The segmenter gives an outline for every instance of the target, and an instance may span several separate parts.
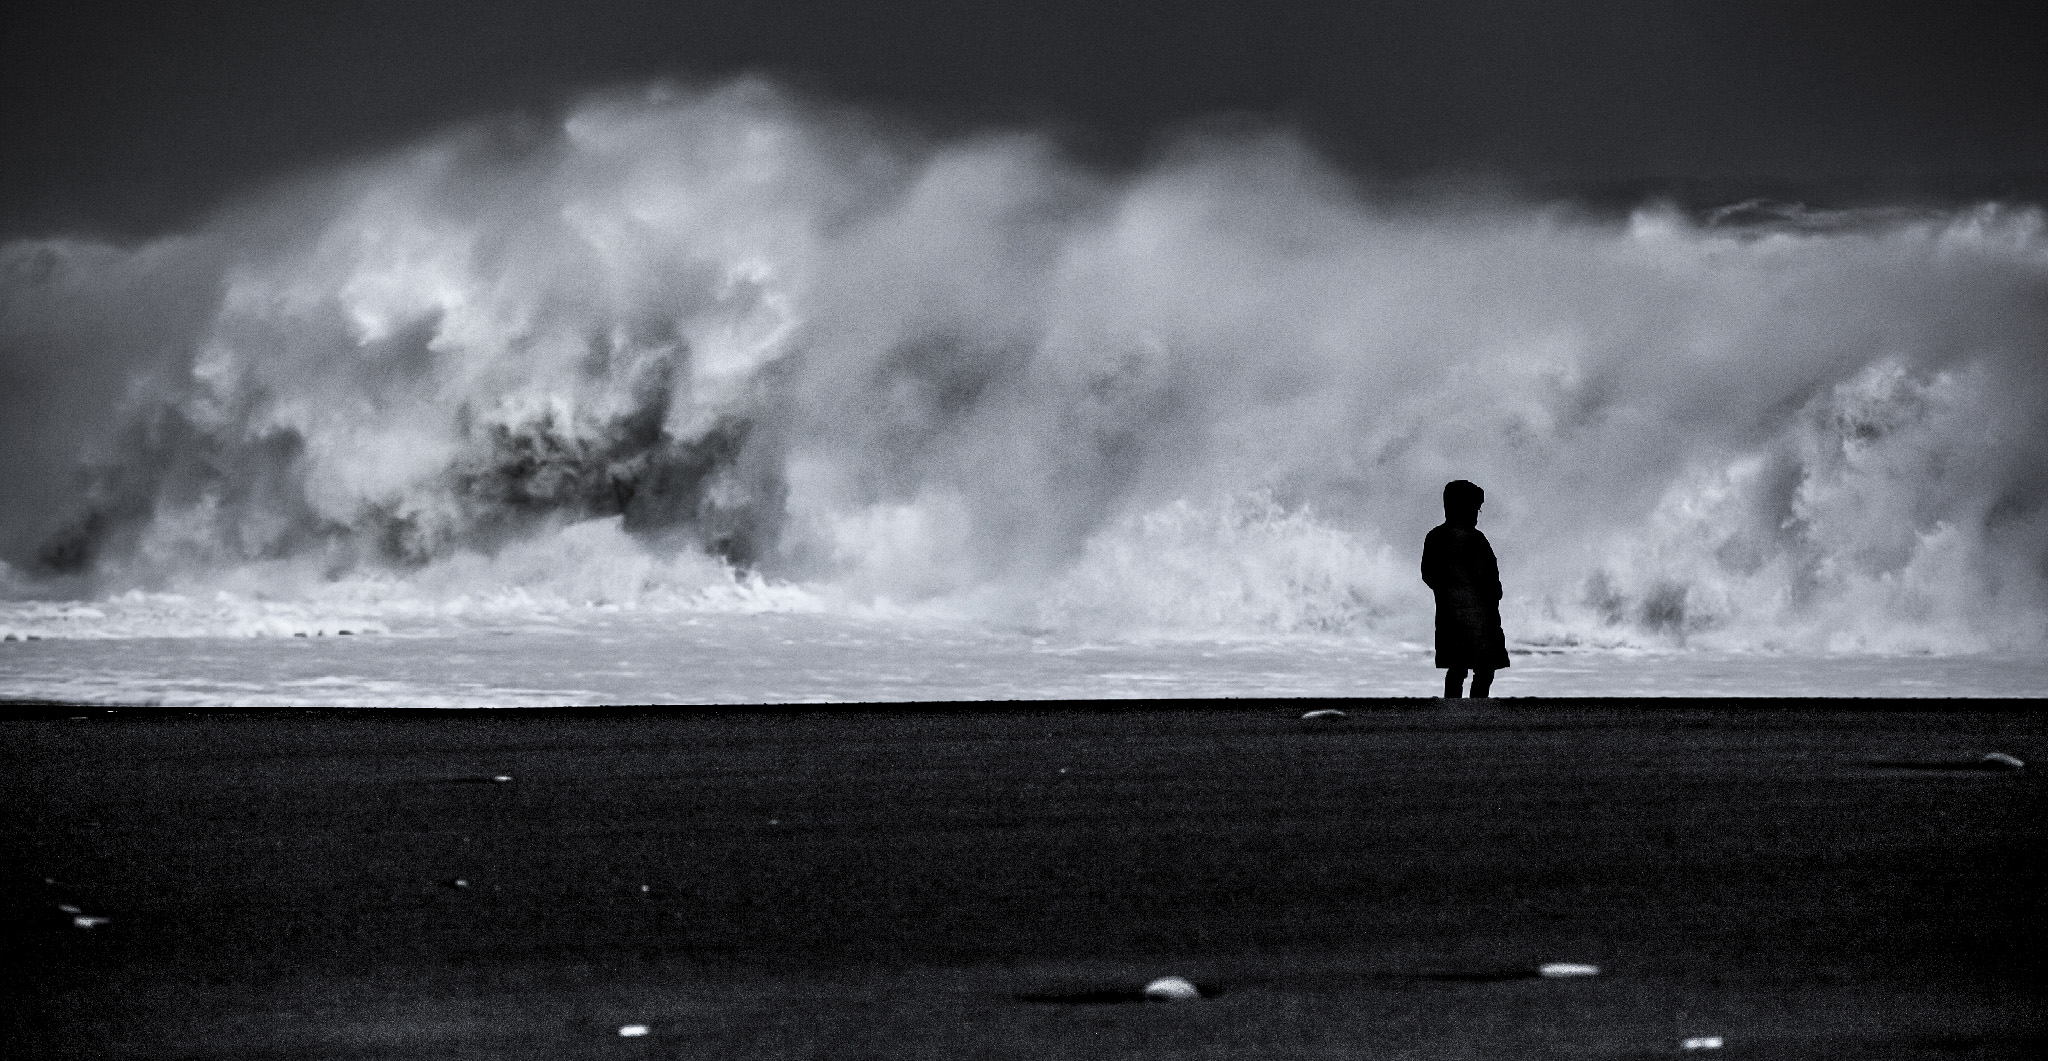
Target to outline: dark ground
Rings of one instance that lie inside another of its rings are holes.
[[[1337,725],[1303,724],[1307,701],[815,711],[85,714],[20,708],[0,725],[6,984],[6,1052],[24,1057],[844,1058],[2022,1058],[2048,1055],[2047,815],[2041,771],[1936,770],[1997,749],[2033,763],[2048,752],[2048,713],[2017,704],[1701,701],[1358,705]],[[1113,994],[1173,972],[1220,992],[1201,1003],[1116,1005],[1026,1000]],[[1548,960],[1598,963],[1591,980],[1516,978]],[[1680,1051],[1681,1038],[1723,1036],[1719,1053]],[[111,920],[84,930],[59,905]]]

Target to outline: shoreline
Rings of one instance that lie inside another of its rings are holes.
[[[86,717],[163,718],[238,716],[282,718],[427,717],[468,714],[600,719],[693,715],[938,715],[985,714],[1302,711],[1383,712],[1451,714],[1484,710],[1544,712],[1592,710],[1785,712],[1806,711],[2024,713],[2048,707],[2048,698],[2000,697],[1786,697],[1782,696],[1652,697],[1530,697],[1443,698],[1242,697],[836,701],[453,707],[365,706],[172,706],[0,698],[0,720],[74,718],[82,711],[96,713]]]

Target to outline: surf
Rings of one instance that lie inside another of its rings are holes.
[[[5,400],[12,429],[0,547],[9,621],[70,608],[72,630],[156,629],[232,612],[205,629],[265,629],[259,611],[345,612],[357,626],[478,608],[534,613],[608,607],[924,616],[1064,636],[1324,636],[1389,649],[1427,639],[1428,601],[1413,567],[1444,481],[1467,477],[1488,491],[1483,527],[1501,555],[1509,639],[1524,648],[1907,653],[2028,652],[2048,643],[2048,436],[2039,366],[2048,350],[2048,246],[2041,207],[2023,202],[1825,212],[1776,205],[1702,214],[1650,202],[1621,217],[1507,194],[1390,199],[1352,181],[1283,131],[1197,136],[1127,172],[1092,169],[1027,129],[939,139],[747,80],[699,91],[667,86],[588,99],[553,118],[481,123],[281,183],[184,231],[128,246],[62,233],[0,245],[0,340],[33,377]],[[125,627],[78,616],[147,613],[186,617]]]

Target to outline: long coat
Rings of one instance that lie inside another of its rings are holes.
[[[1423,580],[1433,591],[1436,599],[1435,662],[1439,669],[1495,670],[1510,667],[1499,611],[1502,592],[1496,558],[1485,536],[1475,528],[1446,523],[1431,530],[1426,536],[1421,567]]]

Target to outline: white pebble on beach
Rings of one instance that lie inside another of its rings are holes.
[[[1174,1002],[1200,999],[1200,992],[1197,986],[1187,979],[1176,976],[1169,976],[1156,979],[1147,984],[1144,990],[1144,995],[1148,1000]]]

